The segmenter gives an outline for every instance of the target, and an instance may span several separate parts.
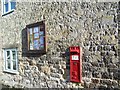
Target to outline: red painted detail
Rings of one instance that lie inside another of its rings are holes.
[[[81,82],[82,78],[82,48],[78,46],[73,46],[69,48],[70,52],[70,81],[73,82]]]

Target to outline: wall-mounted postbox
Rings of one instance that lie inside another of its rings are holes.
[[[70,47],[70,81],[75,82],[81,82],[82,76],[82,48],[78,46],[74,46]]]

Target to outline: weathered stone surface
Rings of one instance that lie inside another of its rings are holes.
[[[26,2],[18,2],[15,10],[11,13],[4,16],[0,15],[0,39],[0,51],[1,49],[0,56],[0,78],[2,82],[8,85],[18,87],[28,87],[35,88],[33,87],[48,88],[82,88],[82,86],[86,88],[107,88],[105,87],[118,88],[119,71],[119,47],[118,43],[119,39],[118,24],[117,16],[118,10],[118,2],[101,2],[101,3],[94,1],[97,3],[91,3],[85,2],[80,3],[76,2],[72,3],[68,2],[40,3],[40,2],[31,3]],[[23,32],[26,26],[26,25],[37,22],[41,21],[45,20],[46,27],[47,45],[47,53],[38,57],[28,57],[24,56],[24,52],[27,46],[22,46],[23,42],[26,42],[27,38]],[[69,46],[77,46],[75,45],[83,47],[82,66],[82,84],[77,83],[77,84],[70,82],[70,71],[69,52],[68,50]],[[3,73],[3,67],[4,67],[2,48],[14,48],[18,46],[19,75],[14,75],[7,73]],[[64,51],[65,55],[61,55]],[[1,7],[0,9],[1,12]],[[0,5],[1,6],[1,2]]]
[[[51,73],[50,68],[51,67],[45,66],[41,66],[41,71],[45,73],[46,74],[50,75],[50,71]]]
[[[99,79],[92,79],[92,83],[98,84],[100,81]]]

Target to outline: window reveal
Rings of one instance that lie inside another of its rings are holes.
[[[18,72],[18,63],[17,54],[17,50],[15,49],[4,49],[4,71],[12,73],[14,73]]]

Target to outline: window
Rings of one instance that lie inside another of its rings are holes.
[[[18,71],[18,63],[17,54],[17,50],[15,49],[4,49],[4,71],[12,73],[17,73]]]
[[[15,8],[16,4],[15,0],[1,0],[2,4],[2,15],[8,14],[8,13],[12,12]]]
[[[28,52],[31,53],[45,53],[46,51],[46,37],[45,33],[46,35],[45,30],[45,22],[43,21],[39,22],[33,24],[27,25],[27,35],[28,43],[27,41],[28,45]]]

